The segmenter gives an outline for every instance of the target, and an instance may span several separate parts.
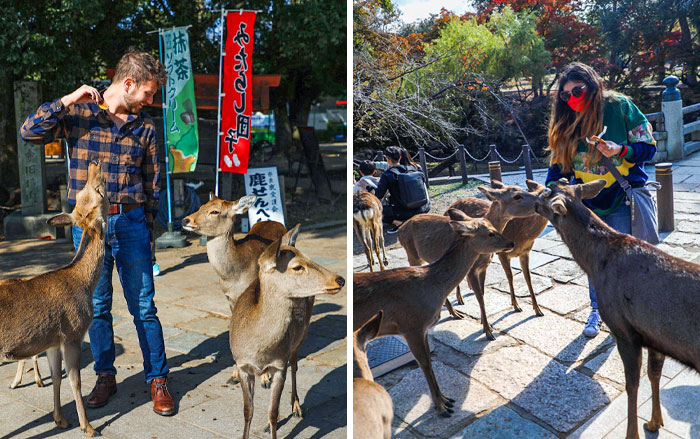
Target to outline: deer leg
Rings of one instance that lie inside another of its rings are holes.
[[[373,258],[370,250],[367,244],[365,233],[366,228],[359,225],[358,221],[353,221],[353,226],[356,234],[363,246],[366,257],[368,262],[368,266],[371,273],[373,270]]]
[[[380,244],[382,252],[383,258],[383,262],[385,266],[388,265],[388,259],[386,255],[384,239],[383,234],[383,226],[381,220],[381,219],[377,221],[376,230],[376,235]]]
[[[651,383],[652,395],[652,411],[651,420],[643,425],[648,432],[657,432],[662,425],[664,425],[661,410],[659,392],[659,384],[665,358],[663,354],[648,348],[648,375]]]
[[[537,301],[532,284],[531,275],[529,269],[529,252],[524,254],[519,257],[521,267],[525,280],[527,284],[530,295],[532,302],[533,310],[537,316],[542,316],[544,315],[537,303]]]
[[[637,399],[642,358],[641,345],[631,341],[617,338],[617,348],[623,362],[625,374],[625,383],[628,400],[628,421],[627,426],[626,439],[639,439],[637,420]]]
[[[468,275],[470,285],[471,285],[476,297],[480,307],[481,323],[482,321],[483,330],[486,337],[491,340],[495,340],[495,338],[488,322],[485,310],[484,297],[484,293],[478,278],[481,273],[475,273],[474,271],[470,271]]]
[[[48,349],[46,352],[48,360],[52,381],[54,400],[54,408],[53,417],[56,424],[59,428],[68,428],[69,425],[62,412],[60,401],[60,390],[62,375],[62,355],[59,347],[57,346]]]
[[[36,383],[38,387],[44,387],[43,382],[39,371],[38,362],[38,355],[36,355],[32,357],[32,361],[34,370],[34,374],[35,382]]]
[[[444,305],[447,309],[449,313],[453,318],[458,319],[463,319],[467,317],[466,313],[465,313],[454,308],[454,307],[449,300],[450,299],[445,299]]]
[[[94,436],[99,435],[89,423],[87,419],[86,413],[81,391],[80,362],[81,341],[65,344],[63,349],[67,373],[76,405],[81,431],[88,436]]]
[[[241,382],[241,387],[243,395],[244,413],[244,430],[242,438],[247,439],[249,438],[250,429],[254,408],[254,396],[255,378],[254,374],[245,372],[245,371],[239,368],[239,375]]]
[[[458,284],[455,292],[457,301],[459,305],[464,305],[465,303],[463,297],[461,293],[461,289],[459,284]]]
[[[268,424],[266,428],[271,434],[271,439],[277,439],[277,425],[279,413],[279,408],[280,400],[286,377],[286,367],[282,370],[277,370],[272,376],[272,392],[270,404],[268,412]]]
[[[515,295],[514,288],[513,276],[511,267],[510,262],[510,258],[506,254],[502,253],[497,253],[498,257],[505,274],[508,281],[511,299],[511,301],[514,311],[521,312],[522,310],[519,306]]]
[[[238,366],[234,363],[234,368],[231,377],[228,379],[226,383],[231,385],[235,385],[240,383],[240,379],[238,371]]]
[[[10,386],[11,389],[15,389],[21,382],[24,371],[26,360],[19,360],[16,375]]]
[[[291,371],[292,385],[292,394],[291,398],[292,410],[292,415],[298,418],[302,418],[302,412],[298,395],[297,391],[296,380],[296,375],[298,368],[298,353],[294,352],[290,358]]]
[[[380,240],[384,241],[383,240],[382,231],[378,226],[376,222],[373,222],[372,225],[373,245],[377,258],[380,268],[380,270],[385,270],[385,265],[389,261],[386,261],[386,256],[385,254],[383,260],[380,251]],[[382,243],[382,250],[383,248],[383,241]]]
[[[450,417],[453,412],[453,410],[447,406],[443,400],[437,381],[433,372],[429,349],[427,347],[426,333],[423,330],[422,333],[416,334],[403,334],[414,357],[421,368],[427,381],[433,403],[438,414],[443,417]]]

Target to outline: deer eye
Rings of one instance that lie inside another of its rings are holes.
[[[523,198],[522,197],[521,195],[515,195],[514,198],[515,200],[519,200]]]
[[[488,236],[491,237],[495,237],[495,233],[491,232],[490,232]]]
[[[220,213],[220,212],[216,210],[213,210],[208,213],[211,215],[219,215]]]
[[[300,265],[293,267],[293,270],[297,272],[301,272],[305,270],[304,266]]]

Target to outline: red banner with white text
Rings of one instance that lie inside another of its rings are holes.
[[[251,135],[251,119],[253,106],[252,91],[252,64],[255,12],[229,12],[226,16],[226,31],[225,54],[223,64],[223,83],[222,90],[223,94],[221,116],[221,136],[220,167],[223,172],[232,172],[244,174],[247,172]]]

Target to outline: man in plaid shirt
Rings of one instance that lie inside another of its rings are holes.
[[[76,195],[86,183],[88,163],[99,159],[106,182],[106,190],[110,204],[107,225],[106,248],[103,271],[93,296],[94,317],[89,330],[90,342],[98,377],[96,385],[87,399],[87,407],[102,407],[116,391],[115,349],[111,310],[112,304],[112,273],[115,262],[129,311],[133,316],[143,357],[145,379],[150,384],[155,413],[171,416],[175,411],[174,403],[167,387],[168,368],[165,353],[162,329],[153,299],[155,293],[152,268],[153,220],[158,208],[159,186],[159,166],[154,121],[141,108],[152,103],[153,96],[166,79],[165,67],[149,53],[129,52],[118,63],[112,83],[102,96],[95,88],[85,85],[55,101],[44,104],[22,124],[20,134],[23,140],[41,145],[60,139],[67,139],[70,156],[70,178],[68,200],[74,206]],[[73,245],[78,249],[83,230],[73,225]]]

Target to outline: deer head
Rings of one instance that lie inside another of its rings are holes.
[[[99,161],[93,161],[88,166],[88,178],[86,183],[82,190],[77,193],[76,200],[76,204],[72,213],[62,213],[54,216],[47,221],[47,223],[56,227],[63,227],[73,225],[80,227],[89,234],[103,240],[106,230],[106,225],[105,220],[108,208],[108,201],[106,197],[105,186],[105,180],[101,170]]]
[[[479,186],[478,189],[493,203],[498,203],[502,206],[503,212],[507,217],[525,217],[535,214],[534,207],[537,202],[537,196],[517,186],[507,186],[497,180],[493,180],[493,187]]]
[[[536,212],[548,219],[553,224],[558,224],[563,217],[566,216],[567,212],[575,206],[584,207],[581,200],[593,198],[599,194],[601,190],[605,187],[606,181],[602,179],[583,184],[570,185],[565,181],[559,181],[551,183],[546,189],[542,191],[538,197],[538,202],[535,208]]]
[[[204,236],[211,237],[221,236],[230,232],[234,225],[236,215],[243,214],[256,202],[257,195],[247,195],[236,201],[228,201],[220,199],[210,192],[210,200],[205,204],[196,212],[186,217],[182,221],[182,225],[185,230],[192,231]]]
[[[280,238],[268,246],[258,259],[260,270],[260,281],[265,291],[270,287],[286,297],[293,298],[299,298],[308,297],[320,294],[337,294],[344,285],[345,279],[317,264],[302,254],[295,246],[300,225],[298,224]]]

